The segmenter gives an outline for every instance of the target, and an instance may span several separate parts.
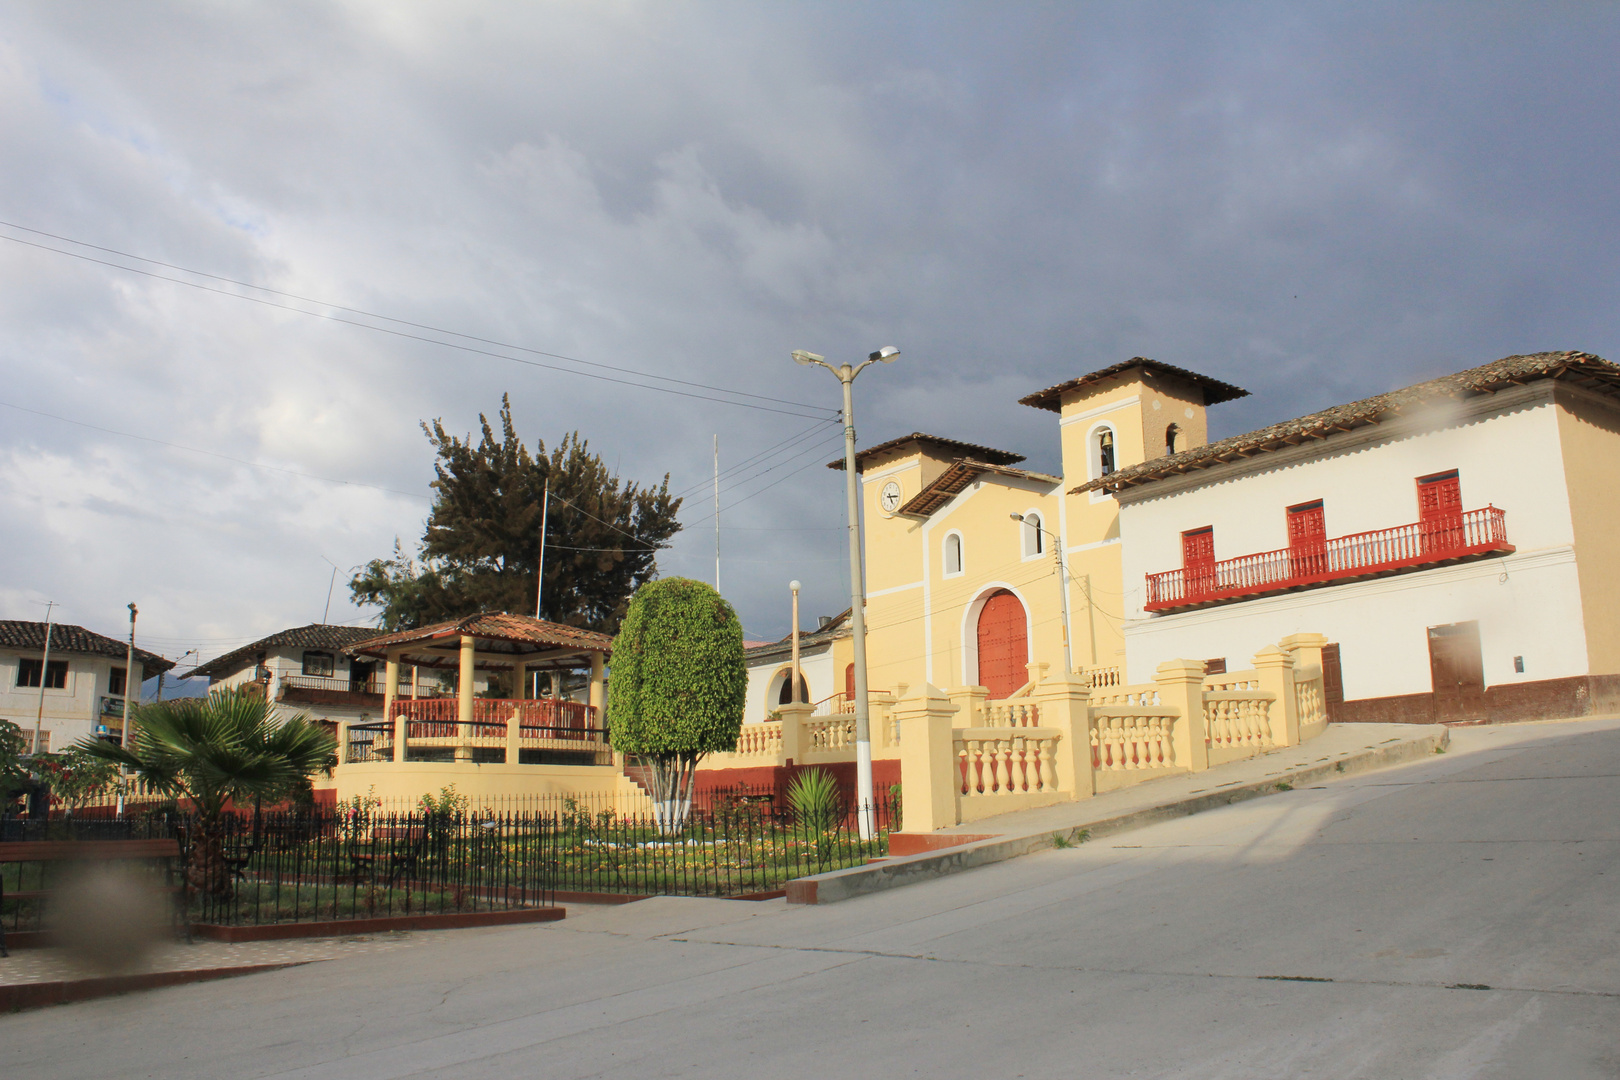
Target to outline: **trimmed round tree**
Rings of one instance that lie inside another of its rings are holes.
[[[647,759],[657,822],[664,832],[681,828],[690,809],[697,765],[704,753],[734,751],[740,734],[747,684],[742,629],[732,606],[710,585],[684,577],[648,582],[635,592],[613,647],[607,711],[610,740],[615,750]]]

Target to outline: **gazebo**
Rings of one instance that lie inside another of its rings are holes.
[[[343,761],[428,761],[469,763],[606,765],[613,761],[602,719],[605,661],[611,650],[611,638],[600,633],[507,613],[481,613],[420,628],[375,637],[349,646],[347,653],[386,661],[383,722],[371,725],[350,725]],[[558,678],[553,678],[550,698],[526,697],[530,672],[562,673],[581,670],[590,672],[586,702],[561,700]],[[401,669],[407,668],[457,671],[456,697],[417,697],[418,679],[411,678],[408,697],[401,694]],[[478,672],[508,674],[514,698],[475,697]]]

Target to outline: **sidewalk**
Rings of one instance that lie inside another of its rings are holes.
[[[1444,726],[1396,724],[1332,724],[1323,735],[1304,744],[1215,767],[1204,772],[1161,778],[1079,801],[1000,815],[930,833],[935,842],[951,836],[974,839],[952,846],[799,879],[788,884],[788,903],[824,904],[928,880],[1059,845],[1082,842],[1333,778],[1420,759],[1445,748],[1450,736]]]
[[[157,945],[137,967],[118,972],[90,971],[73,963],[61,950],[50,948],[13,948],[9,957],[0,958],[0,1014],[145,989],[225,978],[332,959],[407,947],[413,935],[402,933],[382,933],[333,938],[235,943],[200,941],[194,944],[167,942]]]

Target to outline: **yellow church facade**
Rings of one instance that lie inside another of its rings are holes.
[[[869,680],[873,689],[917,693],[926,687],[984,687],[990,699],[1006,698],[1028,680],[1028,663],[1044,663],[1051,674],[1069,669],[1105,686],[1119,682],[1124,660],[1124,596],[1117,501],[1105,492],[1068,493],[1075,487],[1122,468],[1207,443],[1206,407],[1247,394],[1238,387],[1153,360],[1135,358],[1026,396],[1021,403],[1054,415],[1062,476],[1019,468],[1023,455],[918,432],[868,448],[857,456],[864,518]]]

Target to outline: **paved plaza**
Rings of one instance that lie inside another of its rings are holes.
[[[1620,720],[1458,729],[1447,754],[823,907],[671,898],[571,912],[565,923],[410,935],[408,942],[225,981],[157,990],[0,1018],[0,1074],[57,1078],[709,1077],[888,1076],[1287,1078],[1615,1077],[1620,1071]]]

